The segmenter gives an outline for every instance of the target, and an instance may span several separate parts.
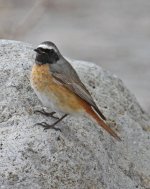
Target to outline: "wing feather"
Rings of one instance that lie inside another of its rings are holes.
[[[66,75],[58,73],[54,72],[56,73],[52,73],[53,77],[59,82],[61,83],[70,90],[72,91],[79,96],[84,100],[91,106],[93,107],[93,108],[99,115],[103,120],[106,120],[105,116],[103,115],[95,103],[89,92],[85,86],[81,81],[78,76],[76,77],[70,77],[69,79],[68,75],[66,78]]]

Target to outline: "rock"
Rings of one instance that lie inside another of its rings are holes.
[[[1,40],[0,45],[0,109],[1,111],[0,118],[0,183],[1,189],[36,189],[128,189],[133,189],[137,188],[146,189],[150,188],[150,117],[143,111],[133,95],[129,92],[120,79],[94,64],[81,61],[71,61],[73,65],[79,74],[82,80],[90,91],[101,110],[108,119],[108,123],[118,132],[122,139],[122,142],[117,142],[96,124],[86,118],[68,117],[56,127],[61,127],[62,132],[51,130],[43,131],[43,128],[39,126],[34,126],[34,124],[43,120],[47,122],[51,123],[55,120],[33,113],[33,110],[41,108],[41,104],[34,93],[30,86],[29,77],[30,72],[34,59],[34,54],[32,46],[21,42]]]

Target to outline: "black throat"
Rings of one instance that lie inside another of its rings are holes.
[[[37,53],[36,58],[37,59],[35,59],[38,64],[54,64],[55,63],[60,59],[58,54],[52,49],[51,50],[47,49],[43,49],[45,50],[42,52],[39,51],[39,53]]]

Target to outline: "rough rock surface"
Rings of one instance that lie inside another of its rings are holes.
[[[90,91],[101,110],[108,119],[108,123],[118,132],[122,139],[122,142],[117,142],[98,126],[87,118],[82,118],[69,117],[57,126],[62,129],[62,132],[53,130],[43,131],[43,127],[33,125],[36,123],[45,120],[50,123],[55,120],[33,113],[33,110],[41,108],[41,105],[30,86],[29,75],[34,58],[34,53],[31,45],[20,42],[0,40],[0,44],[0,139],[0,188],[3,189],[94,189],[136,189],[134,188],[146,189],[150,188],[150,119],[148,115],[144,113],[134,97],[126,88],[120,79],[92,63],[80,61],[72,61],[72,64],[79,74],[82,80]]]

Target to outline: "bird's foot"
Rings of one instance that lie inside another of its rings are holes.
[[[54,127],[56,124],[55,123],[50,125],[50,124],[45,123],[47,122],[40,122],[42,123],[37,123],[34,125],[41,125],[44,129],[45,130],[49,129],[53,129],[57,131],[60,131],[61,133],[61,129]]]
[[[34,113],[40,113],[48,117],[51,117],[55,119],[60,119],[58,117],[53,114],[57,113],[53,111],[54,112],[47,112],[43,109],[41,110],[35,110]]]
[[[51,125],[46,123],[46,122],[37,123],[34,125],[40,125],[45,128],[44,129],[44,130],[51,129],[53,129],[57,131],[59,130],[61,133],[61,129],[57,128],[55,128],[55,125],[65,118],[67,115],[68,114],[65,114],[55,122],[52,124]]]

